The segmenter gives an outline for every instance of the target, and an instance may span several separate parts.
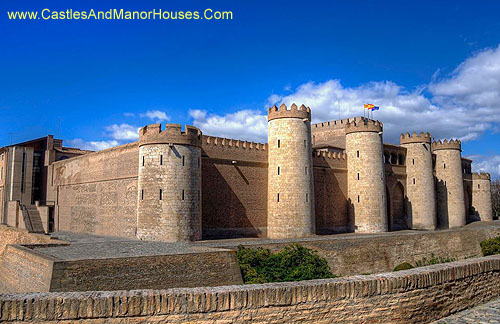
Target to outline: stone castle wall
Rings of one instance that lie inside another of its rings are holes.
[[[307,236],[315,233],[314,206],[314,190],[313,185],[310,110],[303,106],[299,108],[294,103],[288,111],[284,104],[279,109],[275,107],[269,109],[268,136],[269,157],[268,178],[268,221],[267,232],[269,238],[286,238]],[[302,113],[309,112],[309,118],[302,118]],[[280,113],[280,116],[273,118],[275,113]]]
[[[472,211],[471,211],[476,220],[485,221],[492,221],[493,219],[492,203],[491,190],[491,182],[490,175],[486,173],[473,173],[472,176],[472,201],[471,203]]]
[[[14,323],[34,321],[41,323],[65,323],[75,322],[92,324],[133,322],[138,323],[192,323],[197,322],[236,323],[346,323],[359,322],[382,323],[427,323],[454,313],[486,302],[500,295],[500,256],[485,257],[391,273],[343,278],[256,285],[245,285],[209,288],[195,288],[106,292],[45,293],[34,294],[4,295],[0,296],[1,321],[8,323]]]

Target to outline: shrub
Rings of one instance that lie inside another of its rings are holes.
[[[484,256],[499,254],[500,254],[500,236],[497,237],[485,240],[480,243],[481,249]]]
[[[274,282],[296,281],[336,277],[332,274],[325,258],[318,256],[316,251],[309,249],[298,244],[293,244],[286,247],[281,251],[273,254],[269,249],[259,248],[246,248],[239,245],[237,254],[244,282],[248,284]]]
[[[396,266],[393,270],[393,271],[397,271],[406,270],[414,268],[411,264],[407,262],[404,262]]]
[[[416,262],[416,267],[420,267],[437,264],[451,262],[456,261],[456,259],[454,258],[448,257],[442,258],[444,257],[437,257],[433,254],[432,254],[430,259],[426,259],[425,256],[423,259]]]

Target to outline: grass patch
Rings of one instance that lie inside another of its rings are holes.
[[[325,258],[318,255],[316,251],[310,249],[298,244],[292,244],[287,246],[281,251],[274,253],[268,249],[260,248],[246,248],[239,245],[237,254],[243,278],[244,283],[249,284],[276,282],[298,281],[305,280],[331,278],[336,277],[331,271]]]
[[[485,240],[480,243],[481,249],[484,256],[499,254],[500,254],[500,236],[497,236],[497,237]]]

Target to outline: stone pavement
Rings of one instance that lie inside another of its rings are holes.
[[[478,306],[468,310],[463,311],[448,317],[442,319],[432,323],[433,324],[481,324],[500,323],[500,299],[496,299],[487,303],[483,305]]]

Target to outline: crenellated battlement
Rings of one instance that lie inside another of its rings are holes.
[[[295,118],[306,119],[311,121],[311,112],[310,108],[303,105],[299,107],[294,103],[290,106],[289,110],[285,104],[281,104],[279,108],[275,105],[268,109],[268,122],[274,119],[287,118]]]
[[[491,180],[491,177],[489,173],[483,172],[478,172],[476,173],[472,173],[472,180]]]
[[[330,121],[312,124],[311,126],[314,132],[315,131],[320,131],[334,129],[344,129],[350,121],[351,122],[360,119],[364,117],[352,117],[354,118],[349,118]]]
[[[327,158],[331,159],[346,160],[347,156],[346,153],[335,152],[331,152],[321,151],[316,150],[314,151],[313,152],[313,156],[314,158],[319,157]]]
[[[262,143],[252,142],[220,137],[208,136],[204,135],[202,138],[203,146],[226,147],[230,147],[251,150],[263,151],[267,150],[267,144]]]
[[[377,120],[373,120],[363,117],[358,117],[360,118],[356,118],[353,120],[348,122],[346,126],[346,134],[357,132],[382,132],[383,130],[383,123]]]
[[[188,145],[201,147],[202,132],[196,127],[188,125],[185,126],[185,130],[183,132],[180,124],[166,124],[165,128],[162,132],[161,124],[153,124],[142,127],[139,131],[139,145],[158,144],[171,144]]]
[[[461,141],[452,139],[449,142],[446,138],[444,141],[438,140],[440,141],[433,141],[432,144],[432,149],[433,151],[440,150],[448,150],[453,149],[461,151]]]
[[[415,131],[411,134],[407,132],[408,133],[402,134],[400,136],[400,143],[401,145],[405,144],[414,143],[431,143],[431,134],[427,132],[426,133],[422,132],[421,131],[418,135]]]

